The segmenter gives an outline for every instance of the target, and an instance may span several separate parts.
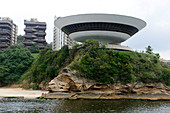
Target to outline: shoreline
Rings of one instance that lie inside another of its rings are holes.
[[[130,94],[122,95],[118,95],[114,93],[104,92],[80,92],[74,93],[76,92],[71,93],[65,92],[55,92],[51,93],[48,93],[47,96],[41,96],[40,99],[56,99],[73,100],[139,100],[143,101],[141,100],[154,101],[170,101],[170,95],[158,94]]]
[[[44,93],[48,93],[48,91],[36,90],[27,89],[19,88],[15,88],[5,87],[1,87],[0,90],[0,98],[21,98],[30,99],[34,99],[39,97]]]
[[[58,92],[53,92],[38,90],[27,89],[19,88],[3,87],[1,88],[0,89],[0,98],[16,98],[33,99],[37,99],[35,98],[44,99],[55,99],[72,100],[138,100],[143,101],[141,100],[152,101],[170,101],[170,95],[162,94],[115,94],[114,92],[106,91],[93,91],[75,92],[64,92],[56,91]]]

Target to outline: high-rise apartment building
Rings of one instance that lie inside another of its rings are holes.
[[[8,17],[0,17],[0,50],[4,50],[10,46],[11,45],[17,44],[17,25],[13,23],[13,20]]]
[[[61,31],[63,30],[61,30],[54,25],[53,36],[53,41],[52,48],[53,50],[57,50],[61,49],[64,45],[68,45],[69,49],[70,48],[73,46],[74,42],[73,40],[68,37],[68,35],[63,32]],[[55,16],[54,21],[58,19],[58,17],[57,19]]]
[[[24,30],[25,32],[24,38],[25,38],[24,42],[22,43],[26,46],[25,47],[29,48],[30,47],[34,44],[37,44],[38,48],[41,49],[45,48],[46,44],[45,35],[46,37],[45,29],[46,31],[46,23],[44,22],[40,22],[36,19],[31,18],[33,19],[29,20],[31,21],[25,20],[24,21],[25,26],[26,26]]]
[[[17,36],[18,26],[17,28],[16,24],[13,24],[12,37],[12,45],[17,44]]]

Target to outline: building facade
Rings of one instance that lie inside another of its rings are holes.
[[[55,50],[60,50],[64,45],[68,45],[69,49],[70,48],[73,46],[74,42],[73,40],[69,38],[67,34],[66,34],[61,30],[54,25],[53,34],[53,38],[52,49]],[[55,17],[54,21],[58,19],[58,18]]]
[[[55,26],[57,27],[70,37],[68,38],[70,38],[79,42],[84,42],[89,39],[93,39],[98,41],[101,42],[106,42],[110,44],[114,44],[121,43],[125,41],[131,37],[146,26],[146,22],[138,18],[133,17],[129,16],[120,15],[112,14],[80,14],[78,15],[74,15],[63,17],[61,17],[55,20]]]
[[[28,48],[30,47],[34,44],[37,44],[38,48],[41,49],[45,48],[46,44],[45,35],[46,37],[46,31],[45,33],[46,27],[46,23],[44,22],[40,22],[36,19],[33,19],[33,17],[30,21],[26,20],[24,20],[24,25],[26,26],[24,30],[25,32],[25,36],[24,34],[25,41],[24,39],[23,44],[26,45],[24,46]]]
[[[10,46],[11,45],[17,44],[17,32],[18,28],[17,30],[17,25],[13,23],[13,20],[8,17],[1,17],[0,20],[0,50],[4,50]]]
[[[134,35],[146,26],[146,22],[138,18],[133,17],[129,16],[120,15],[112,14],[81,14],[77,15],[73,15],[64,17],[62,17],[55,19],[54,23],[55,27],[56,27],[65,33],[69,38],[78,42],[84,42],[87,40],[92,39],[96,40],[100,42],[105,42],[108,44],[107,47],[110,48],[117,50],[125,50],[129,51],[132,50],[132,49],[128,47],[124,47],[118,44],[123,42],[125,41]]]

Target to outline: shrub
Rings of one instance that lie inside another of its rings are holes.
[[[0,62],[3,67],[3,77],[0,78],[1,80],[1,84],[9,84],[17,82],[18,80],[21,76],[29,67],[32,63],[33,61],[33,57],[32,57],[30,52],[25,48],[24,47],[23,45],[14,45],[12,46],[7,49],[3,51],[1,51],[0,56]]]
[[[145,53],[132,52],[120,51],[109,50],[105,48],[99,48],[99,43],[95,41],[89,40],[91,41],[86,41],[84,44],[84,48],[81,48],[80,56],[79,58],[81,59],[76,59],[70,66],[71,69],[77,70],[78,75],[86,78],[96,80],[97,82],[110,83],[120,82],[126,84],[130,82],[141,81],[145,83],[156,82],[164,82],[168,83],[168,82],[170,78],[170,68],[166,66],[163,67],[163,65],[155,54],[153,54],[151,46],[147,48],[147,54]]]
[[[170,81],[168,81],[164,83],[167,85],[170,86]]]
[[[61,50],[57,51],[52,51],[51,48],[46,48],[41,51],[40,52],[40,53],[36,60],[35,60],[33,64],[27,72],[23,75],[22,79],[28,79],[26,80],[34,83],[39,84],[43,81],[45,81],[47,82],[52,79],[58,74],[59,70],[60,69],[64,66],[66,66],[66,65],[71,62],[67,62],[69,63],[65,62],[69,59],[69,51],[68,46],[63,46],[63,48]]]

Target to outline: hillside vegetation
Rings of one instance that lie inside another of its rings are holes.
[[[39,54],[31,54],[29,50],[24,48],[22,45],[18,45],[12,46],[4,51],[0,51],[0,86],[11,84],[20,83],[26,83],[37,89],[40,84],[45,85],[51,80],[59,74],[63,68],[68,67],[73,70],[76,70],[76,75],[79,76],[97,81],[98,82],[104,83],[108,84],[119,83],[125,84],[135,82],[151,83],[156,82],[161,82],[170,85],[170,69],[167,64],[162,63],[159,59],[159,54],[155,54],[152,52],[152,48],[148,46],[145,53],[134,52],[120,51],[116,51],[104,48],[105,46],[96,41],[92,40],[87,40],[86,42],[80,45],[73,46],[73,49],[69,49],[68,46],[64,46],[60,51],[54,51],[49,48],[44,48],[46,49],[41,50]]]
[[[98,42],[92,41],[87,41],[84,49],[81,49],[80,52],[81,55],[70,65],[71,69],[73,69],[77,70],[79,76],[81,76],[89,79],[93,79],[97,81],[97,82],[108,83],[115,83],[119,82],[124,83],[135,82],[140,81],[145,83],[160,82],[164,82],[168,84],[170,80],[170,69],[167,65],[162,63],[158,58],[158,54],[152,54],[152,51],[150,54],[134,52],[117,51],[111,50],[104,48],[99,49],[99,45]]]
[[[30,83],[34,83],[39,84],[42,82],[46,83],[52,79],[57,76],[61,69],[69,66],[73,70],[77,70],[77,76],[85,77],[86,78],[96,80],[97,82],[108,83],[122,83],[124,84],[132,82],[142,82],[146,83],[161,82],[165,83],[170,86],[170,68],[164,63],[160,62],[158,54],[153,54],[152,51],[144,53],[134,52],[121,51],[117,51],[106,49],[104,45],[100,45],[99,42],[92,40],[88,40],[83,44],[77,45],[72,49],[69,50],[67,46],[65,46],[59,51],[53,51],[47,48],[41,51],[39,55],[30,68],[23,76],[22,79],[26,80]]]
[[[12,46],[7,49],[3,51],[0,51],[0,86],[16,83],[20,78],[23,73],[29,68],[33,61],[33,58],[30,52],[30,51],[23,47],[25,46],[22,45],[14,45]]]
[[[68,46],[64,46],[61,50],[58,51],[54,51],[50,48],[46,48],[40,52],[41,53],[37,56],[38,55],[34,55],[35,60],[31,66],[28,70],[21,78],[22,81],[25,80],[29,83],[36,83],[37,85],[41,83],[42,81],[44,84],[45,85],[46,84],[58,74],[61,68],[69,64],[70,62],[68,58],[69,58],[69,51]]]

